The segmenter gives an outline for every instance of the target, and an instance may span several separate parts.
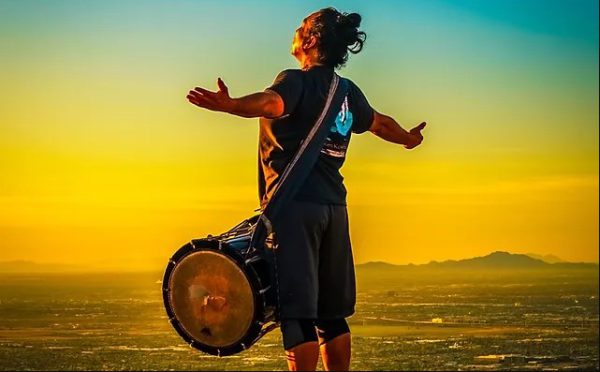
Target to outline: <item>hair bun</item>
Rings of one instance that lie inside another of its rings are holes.
[[[317,36],[317,47],[319,54],[319,59],[323,64],[338,68],[344,65],[348,58],[348,53],[356,54],[362,50],[367,34],[359,29],[362,18],[358,13],[343,13],[332,7],[328,7],[320,10],[309,15],[305,20],[309,22],[312,34]]]
[[[345,14],[344,17],[345,20],[348,25],[354,28],[356,28],[360,27],[361,20],[362,20],[361,16],[357,13],[352,13],[348,14]]]

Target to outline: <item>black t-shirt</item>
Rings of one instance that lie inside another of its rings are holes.
[[[307,70],[290,69],[280,72],[272,85],[266,89],[274,91],[280,95],[284,102],[284,114],[277,119],[260,118],[259,145],[259,196],[262,208],[266,205],[285,168],[314,124],[324,105],[333,75],[333,68],[324,66],[314,66]],[[358,134],[368,130],[373,120],[374,112],[361,90],[349,80],[348,92],[331,127],[329,135],[314,167],[294,198],[299,200],[346,205],[346,190],[343,184],[343,178],[339,171],[344,162],[352,132]]]

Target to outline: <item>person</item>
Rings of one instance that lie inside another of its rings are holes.
[[[349,80],[349,88],[317,161],[306,180],[273,224],[278,244],[275,254],[276,258],[278,309],[284,347],[289,370],[316,370],[320,351],[325,370],[349,370],[351,347],[351,335],[346,319],[354,313],[356,300],[355,277],[346,206],[346,191],[340,169],[344,162],[351,135],[369,131],[384,140],[403,145],[407,149],[413,149],[424,141],[421,131],[427,124],[423,122],[407,132],[394,119],[373,109],[357,85]],[[356,13],[342,13],[334,8],[325,8],[308,15],[295,31],[290,52],[300,64],[301,69],[288,69],[279,73],[273,83],[263,91],[236,98],[230,97],[227,87],[221,78],[217,79],[218,91],[214,92],[201,87],[191,90],[186,97],[190,103],[202,108],[249,118],[259,117],[259,194],[261,207],[265,206],[278,183],[285,167],[300,146],[324,105],[334,70],[344,66],[350,53],[360,52],[366,39],[365,31],[359,31],[361,16]]]

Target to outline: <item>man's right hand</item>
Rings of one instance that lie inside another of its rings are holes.
[[[403,145],[407,149],[411,149],[421,144],[423,137],[420,131],[426,126],[426,122],[423,122],[409,131],[404,129],[392,118],[384,114],[374,111],[373,121],[369,129],[370,132],[383,139],[389,142]]]
[[[413,139],[410,144],[406,144],[405,147],[407,149],[411,149],[419,145],[420,145],[423,140],[423,135],[421,134],[421,130],[426,127],[426,122],[422,122],[422,123],[408,131],[411,136],[411,139]]]
[[[233,108],[233,101],[228,92],[228,88],[222,80],[219,77],[216,82],[219,89],[216,93],[200,87],[195,87],[195,89],[188,92],[187,98],[189,102],[199,107],[214,111],[217,111],[230,113]]]

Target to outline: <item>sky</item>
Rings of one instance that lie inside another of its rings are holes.
[[[362,14],[367,40],[362,53],[353,56],[339,73],[355,81],[376,111],[392,116],[407,130],[426,120],[423,144],[412,150],[382,140],[368,132],[353,136],[342,172],[347,189],[351,236],[356,263],[379,260],[400,264],[478,257],[499,250],[521,253],[551,254],[570,261],[598,261],[598,2],[594,0],[511,0],[295,1],[244,1],[138,0],[90,2],[55,0],[0,0],[0,261],[25,260],[76,265],[100,269],[144,270],[163,268],[171,254],[191,239],[222,233],[253,214],[258,205],[257,176],[258,119],[246,119],[199,109],[184,98],[195,85],[215,89],[217,76],[223,79],[234,97],[264,90],[281,70],[298,66],[289,52],[294,30],[309,13],[327,6]]]

